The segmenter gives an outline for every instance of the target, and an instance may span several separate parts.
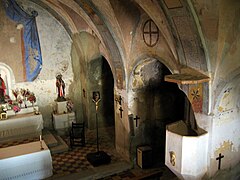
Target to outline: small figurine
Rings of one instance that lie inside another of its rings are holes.
[[[56,77],[56,85],[58,94],[57,101],[59,102],[66,101],[65,96],[65,84],[63,80],[62,79],[62,75],[60,74],[59,73]]]

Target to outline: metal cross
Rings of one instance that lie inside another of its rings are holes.
[[[141,118],[136,115],[137,116],[133,119],[136,120],[136,127],[138,127],[138,120]]]
[[[218,168],[218,170],[220,170],[221,164],[221,159],[225,157],[222,155],[221,156],[221,152],[219,155],[220,156],[215,159],[219,161]]]
[[[120,117],[122,118],[122,114],[123,110],[121,106],[119,109],[120,113]]]

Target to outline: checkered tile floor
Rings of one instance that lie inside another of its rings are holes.
[[[96,145],[94,144],[86,144],[86,146],[84,147],[75,147],[67,152],[62,153],[58,154],[54,154],[52,155],[53,165],[53,174],[58,176],[67,175],[73,173],[77,173],[81,171],[89,169],[94,168],[87,160],[86,157],[88,153],[96,152]],[[121,160],[122,159],[111,152],[113,151],[105,148],[99,150],[103,150],[108,153],[111,157],[111,162],[116,162]]]
[[[37,141],[39,141],[39,138],[35,137],[37,138],[31,138],[20,140],[13,141],[9,142],[0,143],[0,148],[5,148],[6,147],[13,146],[21,144],[29,143]]]
[[[96,132],[87,130],[86,135],[86,147],[75,147],[66,152],[57,154],[52,154],[53,168],[53,176],[47,179],[54,179],[71,174],[78,173],[82,171],[95,168],[87,161],[86,156],[89,153],[96,152]],[[99,137],[99,143],[100,151],[104,151],[111,156],[111,163],[118,162],[124,160],[116,153],[112,136],[115,137],[113,128],[109,128],[105,129],[99,131],[100,136]],[[143,170],[139,168],[134,168],[134,169],[126,171],[106,177],[100,180],[121,180],[138,179],[145,174],[149,173],[149,171]],[[0,143],[0,148],[2,148],[17,145],[37,141],[40,139],[36,138],[29,138],[29,139],[14,141],[6,143]],[[165,166],[165,170],[169,174],[166,179],[169,179],[169,177],[175,178],[175,177]],[[62,137],[66,141],[69,145],[69,137]],[[159,179],[158,177],[153,179]],[[145,179],[147,178],[142,178]],[[161,179],[162,180],[162,176]]]
[[[68,151],[63,153],[53,154],[52,153],[53,169],[53,176],[64,176],[69,174],[76,173],[89,169],[94,168],[87,160],[86,157],[88,153],[92,153],[97,151],[96,142],[96,131],[93,131],[87,130],[86,135],[86,143],[85,147],[74,147]],[[100,151],[104,151],[109,155],[111,156],[111,163],[117,162],[122,160],[120,156],[118,156],[115,150],[114,145],[113,139],[110,137],[114,137],[114,133],[113,128],[106,128],[108,129],[100,130],[99,133],[99,149]],[[19,140],[4,143],[0,143],[0,148],[1,148],[18,145],[20,144],[31,143],[29,142],[39,141],[39,138],[27,138],[29,139]],[[69,137],[62,137],[66,142],[69,146]]]

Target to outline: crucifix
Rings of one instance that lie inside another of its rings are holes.
[[[120,104],[118,105],[121,105],[121,102],[123,99],[120,94],[119,97],[118,97],[114,100],[116,101]]]
[[[122,118],[122,114],[123,110],[121,106],[119,109],[120,113],[120,117]]]
[[[221,164],[221,159],[224,158],[224,155],[221,155],[221,153],[218,155],[220,156],[215,159],[219,161],[218,168],[218,170],[220,170]]]
[[[141,118],[136,115],[137,116],[133,119],[136,120],[136,127],[138,127],[138,120]]]

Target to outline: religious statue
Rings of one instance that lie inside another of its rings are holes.
[[[4,99],[5,93],[6,88],[5,83],[1,76],[1,73],[0,76],[0,103],[5,103],[5,97]]]
[[[58,95],[57,100],[58,102],[65,101],[66,101],[65,96],[65,83],[62,79],[62,75],[60,74],[56,76],[56,84]]]

